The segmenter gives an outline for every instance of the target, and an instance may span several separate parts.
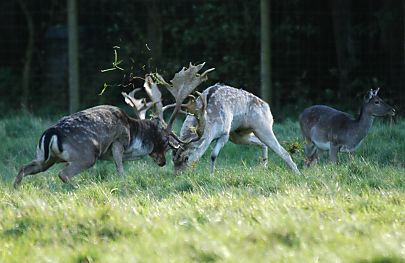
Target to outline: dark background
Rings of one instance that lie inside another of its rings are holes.
[[[124,88],[113,85],[123,82],[130,72],[142,77],[146,72],[159,71],[168,80],[182,67],[190,62],[199,63],[205,61],[208,67],[215,67],[216,71],[211,74],[209,82],[199,86],[201,90],[216,82],[222,82],[260,95],[260,0],[141,0],[123,1],[89,0],[78,2],[80,81],[80,109],[102,103],[122,105],[123,101],[120,93]],[[326,104],[352,112],[358,112],[363,95],[371,88],[381,87],[380,95],[403,115],[405,96],[404,84],[405,46],[404,42],[405,4],[403,0],[270,0],[269,14],[271,22],[271,81],[272,97],[269,102],[276,119],[291,117],[295,118],[304,107],[313,104]],[[44,0],[32,0],[0,1],[0,13],[2,20],[0,27],[0,114],[10,113],[24,108],[37,114],[68,113],[68,74],[66,1]],[[100,69],[110,68],[113,60],[113,46],[120,46],[119,55],[124,61],[121,65],[126,70],[101,73]],[[103,95],[99,96],[105,82],[110,84]]]

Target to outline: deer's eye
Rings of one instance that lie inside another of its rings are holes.
[[[379,102],[378,100],[374,102],[376,105],[380,104],[380,100]]]
[[[185,162],[187,162],[189,158],[187,155],[184,159]]]

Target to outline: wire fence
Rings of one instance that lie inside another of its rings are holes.
[[[170,79],[173,73],[188,62],[206,62],[217,69],[210,82],[223,82],[258,94],[260,85],[260,1],[224,0],[187,0],[176,1],[172,0],[102,1],[78,1],[79,23],[80,93],[81,108],[101,103],[121,104],[120,88],[114,88],[114,84],[122,82],[129,72],[142,76],[147,72],[157,70]],[[346,61],[339,61],[338,50],[337,15],[333,5],[335,1],[271,0],[271,29],[272,87],[275,100],[271,102],[279,112],[299,110],[309,103],[327,103],[349,105],[359,99],[363,92],[375,85],[383,85],[384,97],[388,97],[391,103],[398,105],[403,103],[405,96],[403,87],[404,83],[403,10],[394,4],[390,6],[381,1],[358,1],[350,4],[349,10],[339,13],[348,23],[347,54],[342,54]],[[1,107],[19,108],[21,101],[21,77],[23,73],[31,34],[33,44],[28,101],[28,108],[35,109],[66,111],[68,103],[68,74],[66,1],[14,1],[3,1],[0,5],[0,14],[4,21],[0,26],[0,85]],[[101,73],[101,69],[110,67],[113,60],[113,46],[120,46],[119,55],[124,61],[122,65],[125,71]],[[347,88],[343,89],[338,85],[341,80],[342,64],[347,72]],[[103,96],[98,96],[105,83],[112,85]],[[345,107],[351,109],[357,109],[353,106]]]

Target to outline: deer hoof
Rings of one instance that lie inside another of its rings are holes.
[[[22,180],[22,178],[18,177],[16,177],[13,183],[13,188],[16,189],[17,189],[20,184]]]
[[[66,183],[70,182],[69,181],[68,177],[64,176],[60,174],[58,175],[59,177],[62,181],[62,182]]]

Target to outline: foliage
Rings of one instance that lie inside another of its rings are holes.
[[[207,65],[217,68],[204,88],[216,82],[221,82],[259,94],[260,80],[260,1],[176,0],[94,1],[78,1],[80,33],[80,76],[82,108],[102,103],[117,104],[121,102],[121,88],[113,84],[119,83],[132,72],[136,77],[151,72],[160,72],[165,77],[170,76],[180,68],[190,62],[199,63],[205,61]],[[385,96],[391,104],[400,105],[404,99],[402,89],[404,85],[403,62],[403,6],[401,1],[295,0],[273,0],[270,9],[271,26],[272,92],[271,106],[278,115],[284,117],[313,103],[340,104],[344,110],[356,110],[356,102],[346,98],[355,98],[375,85],[381,85]],[[48,107],[58,111],[66,110],[68,101],[67,86],[67,68],[65,4],[59,1],[44,0],[37,4],[30,6],[35,28],[35,52],[33,57],[30,106],[30,111]],[[21,10],[13,2],[3,1],[0,5],[0,10],[12,10],[13,17],[5,13],[10,23],[0,29],[0,33],[9,37],[1,39],[0,71],[11,69],[12,73],[5,81],[0,75],[1,108],[17,110],[21,87],[19,83],[26,46],[27,31]],[[333,16],[336,11],[331,8],[334,2],[349,3],[343,13],[349,27],[347,31],[334,28],[338,25]],[[111,62],[111,47],[120,45],[121,72],[113,65],[106,75],[101,73]],[[337,49],[350,47],[349,53],[343,56],[347,60],[339,63]],[[111,84],[111,88],[105,89],[105,96],[97,96],[103,88],[104,83]],[[345,88],[339,86],[340,79],[346,74]],[[157,47],[151,41],[152,36],[156,38]]]
[[[98,162],[95,167],[74,178],[75,186],[62,184],[56,175],[60,167],[55,167],[44,173],[26,178],[18,191],[11,190],[11,182],[20,166],[32,158],[39,135],[52,122],[23,113],[0,120],[0,157],[0,262],[127,262],[142,261],[155,262],[313,262],[403,262],[405,237],[405,142],[405,120],[400,121],[393,126],[378,120],[352,161],[343,155],[338,166],[329,165],[324,157],[319,165],[303,170],[302,152],[299,148],[294,157],[303,173],[300,177],[292,174],[280,158],[270,151],[269,169],[262,167],[258,160],[260,150],[252,147],[227,144],[217,160],[218,172],[213,176],[208,175],[209,153],[194,168],[181,176],[173,176],[171,164],[161,169],[148,159],[126,163],[126,177],[118,178],[112,162]],[[275,126],[275,133],[284,146],[301,143],[297,122],[289,120]]]
[[[17,94],[18,89],[17,89],[20,85],[20,83],[18,83],[18,75],[16,71],[14,71],[11,67],[7,67],[1,68],[0,66],[0,96],[2,99],[0,102],[0,115],[2,115],[7,112],[8,112],[10,107],[15,106],[18,104],[18,92]],[[5,98],[9,98],[9,100],[5,100]]]

